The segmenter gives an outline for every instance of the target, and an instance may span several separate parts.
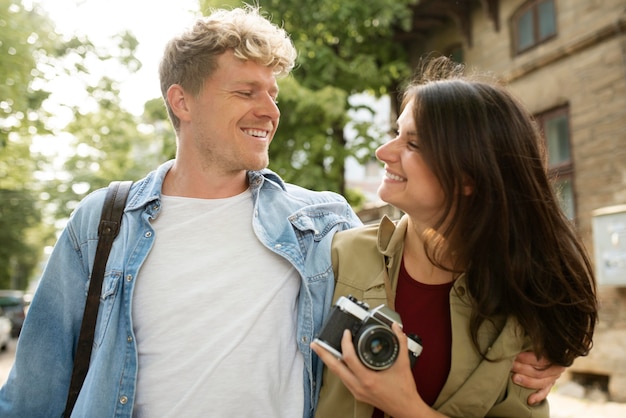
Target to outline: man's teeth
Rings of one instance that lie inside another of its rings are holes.
[[[387,178],[392,179],[390,180],[401,181],[405,181],[405,178],[401,177],[391,173],[387,172],[386,173]]]
[[[247,129],[249,130],[244,130],[245,133],[249,135],[257,137],[264,138],[267,136],[267,131],[261,130],[255,130]]]

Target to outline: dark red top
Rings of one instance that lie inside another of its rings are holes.
[[[423,348],[422,352],[413,369],[413,374],[418,392],[426,403],[432,406],[440,392],[449,374],[451,362],[451,348],[452,340],[449,295],[454,282],[438,285],[432,285],[421,283],[413,279],[406,270],[403,261],[399,273],[395,304],[395,310],[399,313],[403,323],[403,331],[407,334],[414,333],[421,337]],[[383,413],[376,409],[372,418],[383,418]]]

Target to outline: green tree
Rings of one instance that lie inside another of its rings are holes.
[[[139,69],[142,64],[135,58],[136,38],[129,32],[118,34],[114,39],[116,44],[110,48],[97,47],[84,37],[75,37],[65,40],[55,32],[54,23],[36,6],[24,6],[17,1],[0,0],[0,52],[3,58],[0,62],[0,241],[0,287],[25,288],[38,262],[44,245],[54,243],[56,227],[87,193],[115,179],[136,179],[163,159],[163,153],[171,153],[174,136],[163,120],[166,116],[162,103],[160,110],[157,101],[146,104],[145,118],[128,113],[120,104],[119,79]],[[45,88],[51,79],[70,78],[75,86],[82,82],[88,98],[84,104],[60,103]],[[72,139],[71,153],[61,168],[57,167],[55,159],[32,152],[33,138],[53,148],[69,135]],[[73,115],[72,121],[63,129],[56,127],[55,120],[44,109]],[[93,63],[117,69],[100,78],[95,77],[88,63]],[[48,177],[37,176],[46,172]]]
[[[49,116],[41,106],[49,94],[40,87],[45,76],[45,63],[59,55],[59,42],[54,33],[52,24],[48,17],[37,8],[25,8],[18,1],[0,0],[0,96],[0,243],[0,287],[24,288],[39,259],[40,249],[39,243],[51,232],[41,228],[39,198],[33,174],[37,168],[38,161],[31,156],[30,149],[34,135],[48,132],[46,125]]]
[[[114,36],[115,45],[103,50],[97,48],[87,40],[78,41],[76,52],[82,53],[78,62],[96,61],[109,68],[115,68],[116,79],[106,74],[94,83],[87,77],[83,82],[89,100],[85,103],[74,104],[70,106],[74,119],[62,130],[71,136],[70,153],[59,176],[48,182],[47,187],[51,194],[50,203],[56,210],[56,217],[60,219],[67,217],[81,199],[94,190],[106,186],[112,180],[125,179],[138,180],[170,154],[176,137],[166,123],[167,116],[162,100],[157,99],[146,102],[143,116],[136,116],[124,108],[121,102],[118,80],[141,69],[141,63],[134,57],[138,41],[129,31]],[[67,70],[70,75],[79,70],[87,72],[87,68],[71,68]],[[116,51],[111,55],[110,50]]]

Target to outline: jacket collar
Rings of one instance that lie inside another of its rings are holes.
[[[408,216],[404,215],[399,221],[393,221],[385,215],[381,220],[379,224],[377,245],[380,252],[387,257],[392,257],[398,255],[403,249],[406,232],[408,224]]]
[[[378,250],[385,256],[387,272],[389,276],[392,295],[395,295],[397,279],[403,254],[404,242],[408,226],[408,215],[404,215],[399,221],[393,221],[385,215],[381,220],[378,231],[377,242]],[[464,303],[469,305],[469,296],[466,290],[466,277],[464,272],[455,281],[453,288],[456,297],[462,299]],[[395,300],[395,296],[390,299]]]
[[[384,256],[384,266],[385,270],[384,275],[385,289],[387,297],[387,304],[391,309],[395,309],[395,295],[397,287],[398,277],[403,254],[404,243],[408,222],[408,216],[404,215],[399,221],[395,222],[386,216],[381,219],[378,229],[377,242],[378,251]]]

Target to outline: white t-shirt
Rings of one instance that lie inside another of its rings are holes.
[[[291,264],[262,245],[252,231],[253,204],[250,191],[234,197],[225,199],[199,199],[162,196],[162,211],[153,223],[155,238],[154,245],[138,276],[133,298],[132,316],[139,356],[138,376],[134,418],[172,417],[300,417],[303,411],[303,358],[296,345],[296,306],[300,283],[299,276]]]

